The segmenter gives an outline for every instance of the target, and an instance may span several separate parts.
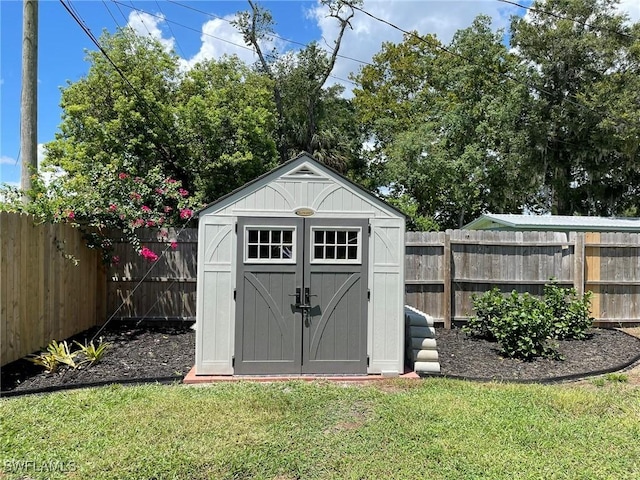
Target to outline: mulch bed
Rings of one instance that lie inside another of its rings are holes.
[[[56,373],[46,374],[42,368],[22,359],[1,368],[1,390],[4,395],[69,388],[76,386],[143,381],[179,381],[195,364],[195,331],[187,324],[175,326],[162,325],[144,326],[113,323],[100,334],[111,346],[101,362],[93,366],[79,369],[61,368]],[[545,381],[584,376],[598,372],[611,371],[623,368],[640,356],[640,340],[617,330],[594,329],[588,341],[560,341],[559,352],[565,356],[565,361],[541,359],[528,362],[500,357],[496,343],[466,337],[459,329],[448,330],[437,329],[437,341],[442,375],[475,379],[492,379],[506,381]],[[85,339],[90,339],[97,329],[93,329],[71,338],[84,343]]]
[[[137,380],[154,380],[166,381],[172,378],[178,380],[185,376],[195,363],[195,333],[190,324],[177,325],[140,326],[112,322],[100,335],[104,341],[111,344],[102,360],[93,366],[77,369],[62,366],[57,372],[49,374],[43,372],[43,368],[23,359],[11,363],[1,368],[1,392],[41,390],[70,387],[75,385],[120,382],[129,382]],[[91,339],[98,329],[94,328],[73,337],[81,343]]]
[[[536,358],[533,362],[501,357],[497,343],[469,337],[459,329],[437,329],[436,338],[442,375],[448,376],[505,381],[544,381],[577,378],[604,372],[619,370],[640,359],[640,339],[615,329],[593,329],[587,340],[571,340],[559,341],[557,350],[565,360],[555,360],[547,358]]]

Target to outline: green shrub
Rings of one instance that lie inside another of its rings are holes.
[[[588,329],[592,326],[593,319],[590,315],[591,292],[586,292],[581,299],[574,288],[562,288],[553,278],[550,284],[545,285],[544,290],[544,300],[551,310],[552,334],[553,338],[560,339],[582,339],[586,338]]]
[[[470,318],[468,323],[461,329],[466,333],[472,336],[483,338],[490,340],[495,340],[496,338],[493,333],[493,326],[495,319],[504,316],[508,307],[508,303],[499,289],[496,287],[491,290],[486,292],[482,295],[473,294],[472,298],[475,315]]]
[[[509,297],[505,297],[505,309],[504,314],[494,318],[491,326],[491,330],[501,348],[502,353],[506,356],[528,360],[538,356],[557,356],[556,352],[548,345],[551,334],[550,311],[548,306],[541,300],[527,293],[520,295],[514,290]]]

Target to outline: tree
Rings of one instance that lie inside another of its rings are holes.
[[[535,2],[526,18],[514,18],[511,26],[512,42],[523,65],[529,66],[529,84],[533,101],[531,111],[533,121],[529,124],[528,133],[533,142],[532,161],[544,182],[537,203],[540,209],[557,214],[619,215],[638,206],[640,171],[639,141],[640,135],[640,26],[627,24],[628,18],[615,10],[618,0],[548,0]]]
[[[103,47],[122,74],[99,52],[89,52],[88,58],[91,63],[88,75],[62,89],[63,120],[55,140],[46,145],[47,162],[64,170],[67,191],[91,193],[107,167],[112,171],[142,176],[154,167],[163,175],[180,181],[198,204],[210,202],[262,174],[275,164],[276,156],[274,136],[276,118],[268,79],[254,72],[234,57],[205,62],[181,74],[177,55],[167,51],[155,40],[135,35],[131,30],[125,29],[113,35],[105,33],[100,40]]]
[[[246,43],[254,49],[259,59],[257,69],[271,78],[274,100],[278,117],[277,140],[280,161],[284,162],[304,150],[310,153],[324,163],[344,173],[353,167],[357,168],[361,139],[360,133],[355,124],[355,117],[349,101],[341,98],[342,87],[323,88],[334,67],[344,34],[355,13],[349,2],[341,0],[321,0],[322,4],[328,7],[328,15],[338,21],[339,31],[329,54],[313,42],[295,54],[279,55],[275,52],[264,52],[261,43],[274,35],[274,22],[270,12],[249,0],[250,11],[239,12],[234,23],[243,35]]]
[[[430,218],[442,228],[458,228],[486,210],[504,213],[519,211],[526,202],[527,192],[533,189],[536,179],[525,173],[527,139],[520,129],[527,120],[524,114],[529,92],[515,80],[518,74],[514,57],[502,43],[502,33],[490,31],[490,18],[480,15],[471,26],[456,33],[450,45],[444,46],[434,37],[421,37],[416,33],[406,35],[401,45],[385,44],[381,52],[374,57],[373,66],[365,66],[355,80],[361,86],[355,90],[355,102],[358,113],[374,144],[373,161],[380,173],[377,180],[390,188],[390,196],[402,205],[410,205],[421,223]]]

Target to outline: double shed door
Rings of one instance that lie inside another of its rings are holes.
[[[368,223],[366,219],[261,218],[240,218],[238,222],[238,242],[236,306],[235,374],[366,374]]]

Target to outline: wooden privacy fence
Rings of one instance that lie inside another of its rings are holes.
[[[563,286],[573,286],[580,292],[591,290],[594,294],[592,300],[592,315],[602,324],[616,325],[620,323],[640,322],[640,236],[634,233],[514,232],[450,230],[445,232],[410,232],[406,234],[405,280],[406,286],[406,303],[434,316],[436,321],[450,327],[453,322],[466,320],[472,312],[472,294],[485,292],[495,286],[506,292],[513,290],[539,295],[550,278],[555,277]],[[165,250],[165,255],[154,264],[137,255],[122,239],[116,239],[115,250],[121,259],[120,265],[111,269],[108,278],[108,314],[120,319],[195,319],[197,229],[185,229],[177,239],[177,231],[169,230],[166,236],[146,231],[141,232],[143,244],[158,254]],[[172,240],[179,241],[174,251],[169,246]]]
[[[553,277],[563,286],[575,287],[578,292],[592,291],[592,315],[601,326],[640,322],[640,235],[636,233],[509,232],[449,230],[445,232],[409,232],[406,236],[406,252],[405,263],[406,303],[426,312],[450,329],[452,322],[467,320],[472,312],[472,294],[482,293],[496,286],[504,292],[517,291],[541,295],[545,284]]]
[[[94,326],[104,321],[106,282],[98,252],[87,248],[79,231],[66,224],[34,224],[34,217],[15,213],[0,212],[0,306],[1,352],[0,365],[4,365],[35,351],[46,345],[52,340],[61,340]]]
[[[109,269],[107,281],[107,308],[108,316],[120,320],[195,320],[196,296],[197,249],[197,229],[185,229],[181,231],[171,228],[159,231],[143,230],[136,231],[141,243],[161,258],[154,262],[139,256],[125,239],[113,232],[111,236],[114,242],[114,255],[119,256],[120,262]],[[175,248],[171,248],[171,242],[176,242]]]

